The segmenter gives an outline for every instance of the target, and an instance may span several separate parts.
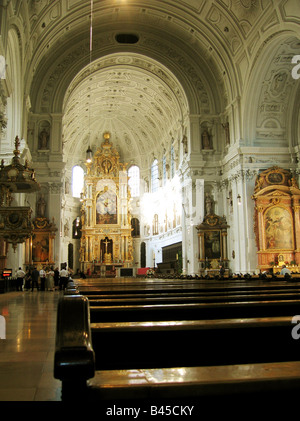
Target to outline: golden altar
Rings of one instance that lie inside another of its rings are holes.
[[[87,273],[97,273],[101,276],[112,275],[117,267],[132,267],[133,259],[133,252],[131,218],[129,206],[130,194],[126,164],[120,162],[119,154],[110,141],[110,133],[104,133],[104,140],[95,153],[91,162],[86,163],[87,170],[84,183],[83,201],[81,211],[82,234],[80,248],[80,254],[81,270]]]

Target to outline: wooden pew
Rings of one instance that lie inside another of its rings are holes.
[[[172,285],[176,284],[180,285],[195,284],[201,285],[212,284],[226,285],[230,284],[234,285],[241,284],[239,285],[253,284],[262,282],[275,283],[300,283],[300,274],[293,274],[289,280],[282,275],[273,276],[269,275],[262,277],[255,275],[250,277],[242,275],[235,275],[221,279],[217,277],[210,278],[188,277],[190,276],[169,279],[153,278],[128,278],[124,277],[111,279],[101,278],[94,278],[78,279],[78,281],[83,288],[96,287],[94,286],[109,287],[112,285],[124,287],[131,285],[141,286],[144,285],[150,286],[151,284],[156,286],[159,285]]]
[[[109,364],[130,364],[140,364],[139,368],[130,367],[122,372],[125,377],[139,370],[157,370],[157,368],[145,367],[160,362],[162,375],[166,376],[174,370],[171,384],[162,379],[162,389],[170,398],[187,393],[191,386],[193,393],[201,395],[209,393],[209,387],[205,387],[205,382],[199,373],[205,373],[210,379],[211,392],[224,394],[236,387],[240,390],[250,391],[255,383],[259,381],[260,389],[269,392],[275,389],[280,390],[289,377],[288,370],[292,360],[297,358],[299,345],[291,336],[292,325],[291,317],[266,319],[194,321],[147,323],[130,323],[104,324],[98,325],[90,324],[88,302],[86,297],[78,296],[64,296],[59,304],[54,376],[62,381],[64,399],[74,398],[74,391],[81,391],[88,398],[103,396],[103,370],[97,371],[99,362],[101,368],[109,369]],[[277,364],[277,378],[281,378],[281,385],[276,384],[275,377],[270,381],[270,372],[266,370],[257,375],[258,365],[267,362],[274,371],[274,364]],[[149,394],[149,388],[154,395],[158,393],[159,388],[156,384],[155,393],[149,383],[145,390],[145,384],[136,382],[136,388],[140,387],[140,391],[136,393],[141,397]],[[220,368],[226,360],[226,369],[223,373],[223,387],[219,378],[214,376],[216,364]],[[292,389],[299,387],[300,372],[298,364],[298,369],[288,386]],[[198,378],[192,383],[180,374],[180,370]],[[114,376],[118,376],[121,371],[110,371],[112,383]],[[177,362],[186,362],[177,368],[169,367]],[[152,351],[149,346],[149,334],[151,335]],[[185,347],[185,354],[181,354],[183,343]],[[244,370],[252,370],[247,377]],[[112,387],[112,397],[117,389]],[[231,389],[227,387],[226,381],[231,384]],[[101,367],[101,359],[106,366]],[[163,356],[164,347],[168,348]],[[138,361],[139,353],[143,358]],[[280,351],[284,343],[284,352]],[[88,379],[88,388],[84,387]],[[179,386],[174,389],[174,382]],[[154,356],[160,357],[156,362]],[[128,337],[132,333],[137,336]],[[140,347],[146,342],[144,349]],[[196,367],[191,366],[197,361]],[[102,380],[97,384],[98,378]],[[237,366],[240,370],[237,374]],[[235,383],[231,383],[234,377]]]
[[[201,367],[182,367],[155,369],[97,371],[92,379],[88,380],[88,385],[85,396],[85,401],[96,402],[103,402],[106,407],[113,405],[127,407],[131,405],[142,408],[149,413],[150,405],[155,407],[152,415],[155,415],[155,410],[163,405],[181,406],[188,405],[195,406],[195,410],[200,411],[199,418],[205,409],[213,410],[217,406],[225,404],[227,409],[230,404],[231,411],[241,405],[248,415],[252,407],[255,411],[263,409],[278,408],[278,403],[289,404],[298,399],[300,386],[300,361],[295,361],[279,363],[266,363]],[[223,411],[222,405],[219,411]],[[257,404],[263,405],[258,408]],[[145,407],[142,402],[146,402]]]
[[[286,316],[300,313],[300,299],[296,300],[284,300],[236,302],[198,303],[169,304],[139,305],[109,306],[90,306],[90,318],[93,323],[97,322],[140,321],[158,321],[162,320],[166,321],[175,320],[190,320],[230,318],[266,317],[279,316]]]
[[[121,283],[112,287],[107,283],[83,290],[83,286],[77,285],[76,292],[77,296],[70,291],[66,293],[65,300],[70,300],[70,305],[67,312],[61,310],[57,313],[73,315],[67,325],[62,320],[66,316],[60,317],[60,324],[66,326],[57,330],[57,336],[55,358],[55,377],[61,379],[65,397],[69,396],[69,390],[74,391],[78,385],[84,385],[77,390],[87,391],[85,386],[87,379],[89,385],[87,399],[99,398],[99,392],[103,396],[111,397],[115,394],[109,392],[109,388],[105,389],[103,382],[97,383],[98,378],[103,379],[104,372],[107,380],[111,375],[111,381],[115,384],[114,376],[120,376],[120,371],[106,369],[98,371],[98,361],[96,357],[99,349],[106,349],[101,344],[110,342],[109,335],[113,335],[113,341],[116,337],[115,334],[119,335],[119,342],[123,334],[125,344],[133,342],[128,337],[126,321],[134,322],[135,327],[130,323],[135,335],[144,333],[138,333],[138,329],[145,328],[141,323],[147,321],[147,336],[157,334],[158,326],[162,326],[161,323],[169,322],[168,328],[160,337],[166,341],[165,333],[169,330],[171,340],[165,345],[170,345],[172,341],[175,349],[178,342],[178,331],[182,338],[188,331],[191,339],[195,331],[204,338],[204,331],[206,336],[205,342],[213,346],[216,337],[215,333],[219,331],[218,338],[223,334],[223,342],[227,344],[228,332],[236,339],[236,332],[239,331],[239,338],[246,334],[244,330],[251,331],[249,318],[284,316],[290,316],[286,320],[281,319],[281,323],[285,323],[277,332],[275,336],[271,334],[271,324],[269,323],[269,336],[262,334],[262,341],[266,341],[267,349],[272,350],[279,348],[276,338],[277,333],[281,332],[277,339],[292,330],[292,326],[289,320],[293,315],[300,313],[300,307],[299,300],[285,294],[299,294],[299,284],[251,283],[230,283],[225,286],[218,282],[208,285],[202,282],[194,283],[174,282],[166,284],[152,282],[141,285],[134,282],[127,288]],[[161,386],[165,394],[177,396],[183,392],[183,396],[189,388],[189,380],[183,380],[179,370],[168,365],[175,363],[175,355],[172,361],[166,354],[160,361],[160,372],[167,377],[172,370],[178,388],[173,389],[174,384],[162,379]],[[198,339],[193,347],[194,353],[193,358],[187,358],[185,365],[181,368],[184,372],[195,373],[204,373],[209,371],[210,378],[214,378],[214,363],[217,362],[220,368],[223,360],[206,349],[206,353],[202,354],[202,360],[206,365],[191,367],[192,362],[198,361],[197,347]],[[253,384],[258,381],[264,391],[274,390],[275,380],[270,382],[266,373],[257,378],[253,375],[246,379],[241,375],[239,381],[237,375],[235,389],[240,381],[244,386],[244,390],[249,392]],[[220,322],[220,318],[248,318],[248,330],[237,326],[237,324],[226,331],[224,326],[229,320]],[[282,362],[275,361],[278,354],[273,354],[273,361],[270,367],[271,371],[274,367],[277,363],[277,375],[283,379],[288,377],[286,366],[287,362]],[[136,381],[136,386],[139,392],[135,391],[140,396],[146,396],[150,391],[155,395],[159,388],[159,384],[156,388],[150,387],[145,389],[143,382]],[[231,382],[229,377],[235,375],[238,360],[227,359],[226,370],[227,381]],[[192,386],[193,393],[201,395],[206,394],[208,389],[200,378]],[[251,365],[241,362],[238,367],[251,367],[252,373],[257,372],[260,363],[255,358],[261,358],[263,354],[259,354],[250,361]],[[293,340],[286,349],[287,361],[298,357],[292,357],[295,353],[297,341]],[[230,388],[220,386],[217,380],[211,383],[212,389],[224,394]],[[122,372],[124,377],[133,376],[137,369],[130,368],[131,362],[127,369]],[[239,296],[249,294],[254,296],[252,301],[235,300]],[[200,303],[190,302],[197,294],[204,298],[205,302]],[[162,300],[161,304],[145,304],[149,298],[159,302],[161,297],[168,300]],[[182,298],[183,291],[187,300],[180,304],[176,300],[170,305],[170,300]],[[139,305],[126,302],[126,299],[135,300],[145,299]],[[293,390],[299,379],[298,371],[291,383]],[[260,300],[261,294],[274,294],[267,300]],[[126,306],[114,305],[118,299],[125,300]],[[178,320],[186,320],[182,328],[178,330]],[[89,299],[80,295],[83,291],[90,292]],[[107,364],[113,355],[107,348]],[[273,336],[273,347],[271,347],[272,341],[268,342],[265,338]],[[139,368],[147,373],[155,368]],[[209,323],[215,328],[204,329],[205,322],[207,327]],[[164,343],[153,336],[154,343]],[[79,320],[84,320],[84,331],[80,325]],[[116,348],[122,352],[124,347],[117,344]],[[214,344],[216,349],[222,348],[219,342]],[[226,298],[232,296],[232,302],[226,303]],[[98,330],[100,321],[102,327],[101,336]],[[65,335],[69,341],[63,340],[58,337]],[[79,305],[81,299],[85,300],[86,305]],[[110,323],[103,324],[102,322],[119,322],[114,325]],[[110,305],[104,305],[106,300],[110,300]],[[118,332],[108,330],[115,329],[118,324]],[[247,336],[245,340],[241,341],[243,345],[247,343]],[[121,387],[122,394],[124,398],[124,388]],[[146,356],[147,346],[143,355]],[[139,340],[139,343],[144,343],[144,340]],[[141,367],[145,362],[140,361]],[[219,328],[223,322],[223,329]],[[230,358],[230,351],[226,355]],[[209,334],[212,338],[209,342]],[[226,378],[222,379],[226,384]],[[111,388],[115,391],[119,388]],[[139,361],[134,357],[135,362]],[[74,297],[76,302],[74,307]],[[273,317],[272,322],[276,322]],[[79,321],[74,323],[74,319]],[[282,333],[285,328],[286,333]],[[257,341],[257,337],[252,340]],[[283,358],[282,354],[278,358]],[[131,393],[128,388],[127,393]]]
[[[181,281],[181,282],[164,283],[154,282],[148,283],[144,282],[138,283],[129,282],[124,284],[117,283],[109,284],[93,284],[89,286],[79,284],[78,288],[81,294],[86,296],[99,295],[112,295],[137,294],[151,294],[155,295],[160,294],[169,294],[202,293],[226,292],[231,294],[238,293],[247,293],[253,291],[272,292],[281,291],[299,291],[300,283],[272,282],[230,282],[226,283],[212,282],[200,282]]]
[[[116,290],[116,285],[108,290],[94,290],[93,293],[87,295],[90,300],[91,322],[136,321],[149,321],[187,319],[226,318],[249,317],[265,317],[275,315],[282,316],[299,313],[300,285],[270,285],[265,283],[255,285],[235,284],[231,286],[225,286],[218,283],[206,285],[202,283],[196,287],[194,282],[187,285],[183,283],[175,282],[172,289],[170,283],[167,290],[161,288],[161,283],[150,282],[151,289],[141,289],[129,290],[121,288]],[[183,289],[177,289],[181,283]]]
[[[76,295],[64,295],[58,302],[57,316],[56,335],[55,353],[54,362],[54,377],[62,380],[66,384],[74,382],[77,384],[85,384],[86,380],[94,376],[95,370],[95,357],[92,343],[90,325],[89,303],[87,298],[78,294]]]
[[[220,302],[227,303],[232,302],[253,301],[292,300],[296,300],[300,298],[300,291],[295,292],[289,292],[285,293],[281,292],[263,294],[259,292],[258,293],[230,294],[205,295],[202,293],[171,294],[143,295],[145,296],[124,294],[117,297],[113,296],[87,296],[92,307],[101,306],[124,306],[132,304],[135,305],[170,304],[191,303],[215,303]]]
[[[292,317],[229,319],[178,321],[97,323],[91,323],[92,342],[96,360],[96,370],[156,368],[235,364],[288,361],[298,360],[300,353],[300,344],[292,338]]]

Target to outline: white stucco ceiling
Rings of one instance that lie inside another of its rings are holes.
[[[36,120],[52,115],[63,115],[62,133],[63,159],[71,165],[84,160],[87,147],[91,146],[94,151],[101,144],[104,132],[109,131],[115,147],[119,150],[122,160],[148,168],[155,155],[161,155],[174,139],[179,143],[189,126],[187,122],[191,115],[201,119],[222,119],[229,109],[240,102],[251,118],[238,117],[246,126],[252,124],[253,128],[249,138],[251,143],[256,134],[253,114],[258,110],[258,98],[250,102],[246,93],[253,90],[253,75],[267,73],[260,68],[271,61],[265,59],[274,54],[275,49],[270,47],[265,52],[265,45],[280,40],[280,34],[273,35],[272,28],[280,22],[286,22],[289,31],[294,31],[298,21],[295,11],[295,1],[247,0],[93,0],[93,48],[92,59],[89,63],[90,0],[31,0],[29,4],[29,25],[24,27],[30,41],[26,47],[26,53],[31,52],[25,83]],[[116,35],[122,33],[136,34],[140,40],[135,44],[124,44],[116,42]],[[255,79],[255,92],[259,95],[263,81]],[[285,145],[287,137],[283,134],[277,143]],[[278,132],[283,133],[279,126]]]
[[[68,156],[83,156],[88,146],[94,151],[100,146],[105,132],[110,132],[111,140],[118,149],[122,159],[129,163],[148,165],[149,151],[158,150],[168,146],[174,137],[178,137],[181,133],[184,117],[187,112],[187,105],[183,91],[178,82],[170,72],[160,64],[142,55],[118,53],[106,57],[90,64],[78,74],[71,84],[66,95],[64,106],[63,131],[64,153]]]

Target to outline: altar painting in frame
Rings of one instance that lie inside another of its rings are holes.
[[[293,224],[292,217],[289,211],[282,207],[277,206],[271,208],[265,212],[264,224],[265,226],[265,233],[266,249],[293,249]]]

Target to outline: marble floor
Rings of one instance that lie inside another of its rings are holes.
[[[0,375],[0,401],[25,401],[29,402],[38,401],[60,401],[61,391],[61,382],[53,378],[53,363],[54,359],[57,303],[62,292],[56,291],[35,291],[11,292],[0,294],[0,339]]]

